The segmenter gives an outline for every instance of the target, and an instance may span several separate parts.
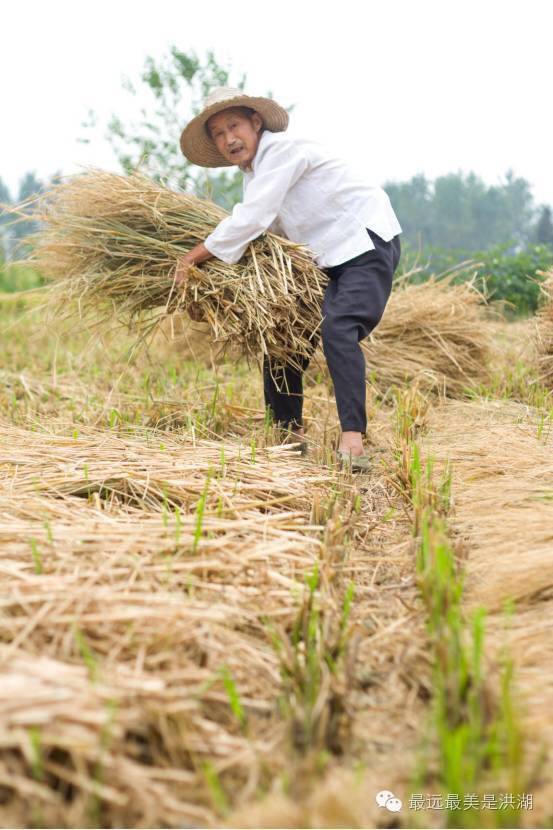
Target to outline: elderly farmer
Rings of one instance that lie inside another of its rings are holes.
[[[365,363],[359,342],[370,334],[380,320],[391,291],[393,274],[399,262],[401,229],[385,191],[355,179],[344,162],[326,154],[318,144],[285,135],[289,114],[272,99],[248,96],[233,88],[217,88],[209,96],[202,112],[186,125],[181,137],[181,150],[190,161],[204,167],[239,166],[244,174],[244,198],[202,243],[190,250],[177,264],[176,281],[181,284],[186,278],[188,268],[215,256],[227,263],[237,263],[252,240],[268,230],[309,247],[317,264],[330,276],[323,303],[322,344],[334,387],[342,433],[338,455],[359,471],[369,466],[362,439],[366,430]],[[302,373],[292,366],[276,368],[267,357],[264,361],[264,401],[278,424],[302,437]]]

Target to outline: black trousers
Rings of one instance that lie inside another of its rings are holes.
[[[375,248],[339,265],[324,269],[329,278],[322,306],[323,320],[321,331],[323,349],[334,387],[337,409],[342,431],[366,432],[366,412],[365,361],[359,342],[368,336],[380,321],[391,292],[393,274],[399,262],[401,250],[398,235],[387,243],[372,231],[368,231]],[[291,366],[279,367],[265,356],[263,368],[265,403],[276,423],[285,428],[295,429],[302,425],[303,392],[302,376],[309,363],[309,357],[301,360],[302,372]],[[312,337],[313,352],[319,340],[318,333]]]

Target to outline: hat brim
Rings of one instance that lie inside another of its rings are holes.
[[[274,132],[284,131],[288,125],[289,119],[288,112],[273,100],[265,97],[256,97],[245,95],[241,95],[236,97],[215,103],[205,109],[187,124],[180,137],[180,147],[186,158],[193,163],[205,167],[213,167],[234,166],[217,149],[214,143],[207,133],[206,124],[209,118],[220,111],[234,107],[248,107],[259,113],[263,120],[264,125],[269,131]]]

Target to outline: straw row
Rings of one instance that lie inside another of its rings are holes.
[[[493,668],[492,678],[497,684],[504,655],[513,661],[516,715],[522,722],[523,748],[526,771],[539,769],[538,778],[531,775],[526,786],[533,794],[534,810],[521,818],[524,826],[536,827],[549,820],[551,799],[553,795],[551,751],[553,736],[550,713],[553,706],[552,638],[553,586],[553,465],[551,450],[553,435],[550,422],[544,426],[539,413],[524,405],[509,401],[491,401],[479,403],[450,403],[430,413],[427,449],[439,463],[451,462],[453,466],[454,530],[464,542],[469,555],[466,561],[466,592],[467,611],[481,606],[487,610],[485,643],[487,661]]]
[[[322,581],[318,601],[325,612],[340,614],[340,584],[356,582],[356,606],[352,616],[360,635],[358,672],[371,675],[369,698],[356,686],[355,708],[361,713],[357,742],[373,755],[391,726],[400,733],[402,718],[410,717],[415,698],[406,707],[402,679],[407,651],[412,650],[413,618],[400,600],[414,592],[412,581],[401,581],[411,570],[410,548],[393,522],[376,518],[390,511],[386,489],[379,479],[368,483],[359,514],[356,497],[336,510],[333,475],[309,465],[288,447],[253,451],[230,440],[223,445],[149,430],[109,431],[80,428],[79,434],[61,435],[0,424],[0,642],[0,733],[0,772],[7,794],[5,815],[14,827],[37,823],[64,826],[171,826],[219,824],[227,806],[250,802],[290,763],[286,748],[287,726],[277,706],[282,691],[279,657],[271,642],[275,630],[291,631],[305,588],[305,577],[317,567]],[[408,591],[396,597],[397,581]]]
[[[300,465],[292,449],[260,451],[253,461],[250,448],[201,442],[147,432],[121,433],[84,430],[77,436],[50,435],[3,425],[0,434],[0,639],[6,643],[0,651],[0,760],[2,780],[11,795],[6,812],[16,827],[38,822],[76,826],[83,821],[129,826],[181,826],[183,822],[204,825],[212,821],[218,792],[245,792],[270,773],[285,733],[275,704],[280,688],[279,661],[268,636],[271,624],[289,626],[304,588],[303,575],[311,570],[322,553],[321,528],[308,522],[312,499],[325,489],[323,476]]]

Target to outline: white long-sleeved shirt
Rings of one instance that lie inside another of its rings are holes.
[[[289,136],[283,132],[275,133],[265,130],[261,136],[250,171],[244,172],[244,198],[205,240],[206,247],[215,256],[229,264],[238,262],[251,241],[268,230],[309,247],[319,267],[329,267],[340,264],[374,247],[366,229],[371,230],[387,242],[402,231],[388,197],[382,188],[368,185],[354,176],[344,162],[327,154],[317,143]]]

